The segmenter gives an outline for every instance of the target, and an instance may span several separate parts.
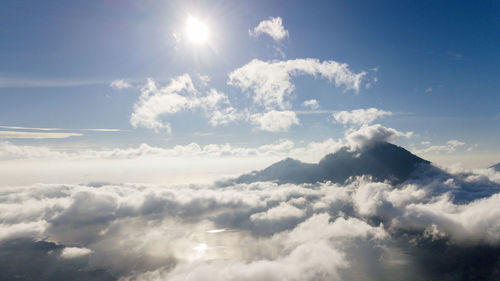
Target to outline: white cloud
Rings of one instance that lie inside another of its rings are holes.
[[[357,125],[365,125],[369,124],[373,122],[377,119],[386,116],[392,115],[392,112],[378,109],[374,108],[370,108],[366,109],[360,109],[349,111],[342,111],[336,112],[332,114],[335,121],[344,124],[349,124],[349,123]]]
[[[61,258],[66,259],[70,259],[82,257],[86,256],[92,253],[93,251],[89,249],[85,248],[73,247],[65,247],[60,254]]]
[[[10,131],[0,131],[0,139],[62,139],[71,137],[76,136],[83,136],[83,134],[79,133],[75,133],[47,132],[32,132]]]
[[[0,128],[6,129],[21,130],[30,130],[47,131],[58,131],[63,129],[57,128],[36,128],[30,127],[12,126],[0,126]]]
[[[254,222],[265,221],[273,221],[285,219],[297,219],[305,216],[305,212],[298,208],[292,205],[283,202],[277,206],[273,208],[269,209],[265,212],[256,213],[250,216],[250,220]]]
[[[309,161],[318,160],[323,156],[329,153],[335,152],[343,146],[342,141],[336,141],[330,138],[320,142],[312,142],[300,147],[295,146],[294,142],[288,139],[283,139],[275,143],[267,144],[256,147],[251,147],[237,146],[229,144],[211,144],[201,145],[197,143],[191,143],[184,145],[177,145],[170,147],[162,147],[152,146],[144,143],[136,147],[103,149],[100,150],[60,151],[44,146],[16,145],[10,142],[0,142],[0,160],[23,159],[68,160],[99,159],[133,159],[145,157],[179,158],[200,157],[248,157],[252,156],[257,157],[275,156],[286,157],[295,157],[301,159],[306,159]]]
[[[477,144],[472,145],[468,148],[467,149],[468,153],[469,152],[473,151],[479,147],[479,144],[475,143]]]
[[[257,124],[259,129],[265,131],[274,132],[287,131],[292,125],[296,125],[300,124],[299,120],[296,115],[294,111],[279,111],[274,110],[261,114],[254,114],[249,118],[256,124]]]
[[[317,162],[326,155],[337,151],[342,148],[345,144],[340,140],[335,140],[331,138],[318,142],[309,142],[306,146],[302,147],[297,147],[292,150],[290,156],[307,162]]]
[[[338,87],[343,86],[348,90],[352,90],[358,92],[362,79],[366,74],[366,72],[354,73],[350,70],[347,64],[333,61],[325,61],[321,62],[316,59],[299,59],[283,61],[271,61],[267,62],[256,59],[230,73],[228,84],[238,87],[245,91],[252,90],[253,92],[252,98],[255,104],[262,106],[269,110],[277,108],[282,109],[286,109],[291,107],[289,99],[295,87],[291,81],[291,77],[305,74],[323,77],[334,83]]]
[[[308,107],[312,109],[317,109],[319,108],[319,104],[317,100],[315,99],[310,99],[312,100],[308,100],[304,101],[302,105],[305,107]]]
[[[451,153],[456,151],[456,149],[465,145],[465,143],[457,140],[450,140],[444,145],[433,145],[423,149],[419,149],[415,150],[415,152],[420,154],[433,153],[443,153],[443,152],[447,153]],[[430,145],[430,142],[425,142],[424,145]]]
[[[23,130],[47,131],[69,131],[67,130],[76,131],[80,130],[87,131],[106,132],[116,132],[121,130],[119,129],[102,128],[90,129],[72,129],[52,128],[44,128],[15,126],[0,126],[1,129]]]
[[[141,90],[141,95],[139,100],[134,106],[134,110],[129,121],[133,127],[143,127],[157,130],[164,129],[169,132],[171,131],[170,124],[161,120],[161,115],[177,113],[178,112],[185,109],[189,109],[198,105],[192,103],[196,100],[188,98],[196,96],[196,91],[189,75],[186,74],[172,79],[169,85],[163,88],[157,88],[156,83],[150,78]],[[181,95],[180,92],[187,92],[186,96]]]
[[[431,87],[429,87],[425,89],[425,93],[429,93],[433,91],[433,88]]]
[[[187,185],[102,184],[97,188],[91,185],[73,184],[42,184],[12,188],[3,188],[0,194],[0,240],[4,241],[21,237],[51,241],[64,247],[60,255],[63,259],[81,257],[92,254],[88,266],[101,268],[127,280],[284,280],[384,280],[388,274],[397,272],[403,279],[415,278],[425,280],[419,260],[436,255],[441,258],[442,247],[453,249],[496,246],[500,243],[500,207],[498,203],[500,186],[491,184],[487,189],[477,190],[484,182],[480,179],[460,180],[460,174],[443,174],[394,186],[360,177],[345,185],[322,183],[311,185],[280,185],[269,182],[233,185],[225,187],[205,185]],[[398,250],[413,253],[401,259],[388,258]],[[434,252],[431,242],[439,240],[440,250]],[[420,241],[425,245],[420,253]]]
[[[204,96],[195,87],[189,74],[187,74],[173,78],[168,85],[162,88],[158,88],[154,80],[148,79],[147,83],[141,90],[141,95],[138,102],[134,105],[134,111],[131,116],[130,121],[131,125],[135,127],[145,127],[157,131],[164,130],[170,133],[171,129],[170,123],[164,120],[165,116],[178,113],[184,111],[199,109],[205,112],[212,126],[223,125],[241,118],[230,104],[229,100],[226,95],[211,88]]]
[[[129,88],[133,87],[132,86],[131,84],[123,79],[117,79],[119,80],[115,80],[110,83],[110,87],[115,90],[121,90]]]
[[[261,21],[253,30],[249,30],[249,35],[257,37],[263,34],[266,34],[273,38],[275,41],[279,41],[289,36],[288,32],[283,26],[281,17],[272,17],[267,20]]]
[[[345,137],[347,142],[349,146],[352,150],[362,149],[370,146],[374,144],[387,141],[388,142],[393,141],[399,138],[404,137],[411,138],[412,132],[403,133],[396,130],[392,128],[388,128],[383,126],[379,124],[373,125],[364,125],[358,130],[351,130],[347,131]]]

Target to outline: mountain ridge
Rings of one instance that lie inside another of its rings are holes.
[[[494,169],[496,171],[500,171],[500,162],[498,163],[493,165],[488,168],[490,168]]]
[[[277,162],[262,170],[250,172],[242,175],[235,179],[235,183],[247,183],[259,181],[276,181],[281,184],[286,183],[310,183],[330,181],[338,183],[342,183],[349,178],[355,176],[370,175],[374,180],[383,181],[387,180],[394,183],[399,183],[405,181],[417,169],[419,165],[428,165],[432,163],[415,155],[403,148],[387,142],[381,142],[366,148],[360,151],[351,151],[345,147],[334,153],[325,155],[317,164],[313,163],[306,163],[290,158]]]

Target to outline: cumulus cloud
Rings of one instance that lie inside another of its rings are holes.
[[[383,126],[379,124],[373,125],[364,125],[357,130],[350,130],[346,132],[346,141],[349,147],[353,150],[357,150],[365,148],[370,146],[376,143],[385,142],[390,142],[402,137],[408,138],[412,136],[413,132],[405,132],[407,133],[400,132],[392,128],[388,128]]]
[[[132,86],[130,83],[123,79],[119,79],[111,82],[109,86],[113,89],[116,90],[121,90],[131,88]]]
[[[296,115],[294,111],[280,111],[272,110],[262,114],[255,114],[250,117],[253,122],[258,125],[258,127],[260,130],[272,132],[287,131],[292,125],[296,125],[300,124],[299,120]]]
[[[61,258],[68,259],[78,258],[86,256],[92,253],[92,250],[86,248],[72,247],[65,247],[61,253],[61,255],[60,253]]]
[[[304,101],[302,105],[305,107],[308,107],[312,109],[317,109],[319,108],[319,104],[317,100],[315,99],[310,99],[312,100],[308,100]]]
[[[333,113],[333,117],[336,122],[344,124],[366,125],[372,123],[377,119],[386,116],[392,115],[392,112],[378,109],[374,108],[370,108],[366,109],[360,109],[349,111],[341,111]]]
[[[134,106],[134,110],[130,118],[130,122],[133,127],[145,127],[157,131],[164,130],[171,133],[171,125],[168,121],[164,120],[165,116],[178,113],[184,111],[191,111],[197,109],[204,111],[209,119],[209,123],[214,126],[221,125],[237,120],[239,117],[235,110],[230,104],[229,100],[226,95],[213,89],[204,94],[200,93],[195,87],[191,78],[187,73],[186,74],[173,78],[167,86],[163,87],[158,87],[153,79],[149,79],[141,90],[141,95],[138,102]]]
[[[305,216],[305,212],[302,210],[292,205],[283,202],[276,207],[270,209],[265,212],[256,213],[250,216],[250,220],[255,222],[256,221],[275,221],[288,218],[300,218]]]
[[[299,59],[283,61],[263,61],[256,59],[230,73],[228,84],[238,87],[245,91],[251,90],[253,102],[270,110],[275,108],[282,109],[287,109],[291,107],[289,99],[295,87],[291,80],[293,76],[308,74],[325,78],[334,83],[337,87],[344,86],[346,90],[352,90],[358,93],[363,77],[367,74],[364,71],[357,73],[352,72],[347,64],[330,60],[321,62],[316,59]]]
[[[236,109],[231,103],[227,95],[215,89],[205,90],[210,80],[208,77],[199,75],[195,85],[189,73],[172,78],[166,86],[160,86],[152,79],[148,79],[146,83],[141,89],[141,94],[130,117],[130,124],[136,128],[141,127],[171,133],[172,129],[167,116],[185,112],[191,112],[198,111],[204,113],[210,125],[215,126],[225,125],[238,121],[243,121],[255,124],[258,129],[273,132],[287,131],[291,125],[300,124],[297,114],[290,112],[292,95],[295,87],[292,81],[292,77],[300,75],[310,75],[327,79],[337,87],[343,87],[347,90],[358,92],[366,72],[364,71],[358,73],[352,72],[347,64],[334,61],[320,61],[316,59],[306,59],[263,61],[256,59],[230,73],[228,83],[248,93],[253,105],[249,107]],[[320,106],[316,99],[305,100],[302,106],[316,109]],[[271,119],[279,121],[276,125],[268,123]]]
[[[285,38],[289,36],[288,30],[286,30],[283,26],[281,17],[271,17],[267,20],[261,21],[257,26],[252,29],[254,30],[249,30],[249,35],[257,37],[263,34],[266,34],[271,37],[276,41],[280,41]]]

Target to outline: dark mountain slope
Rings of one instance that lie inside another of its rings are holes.
[[[492,168],[497,171],[500,171],[500,163],[498,163],[494,165],[489,168]]]
[[[352,152],[345,148],[340,150],[335,153],[326,155],[318,164],[304,163],[300,161],[289,158],[274,164],[262,170],[243,175],[236,179],[236,183],[246,183],[260,181],[276,181],[280,183],[309,183],[329,181],[340,183],[353,176],[370,175],[376,180],[388,180],[395,183],[401,182],[409,178],[418,166],[430,164],[430,162],[418,157],[401,147],[385,142],[371,146],[360,152]]]

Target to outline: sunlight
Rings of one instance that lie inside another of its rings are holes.
[[[194,43],[197,44],[203,43],[207,41],[209,36],[209,31],[208,27],[205,23],[194,17],[190,16],[187,20],[186,25],[186,34],[189,40]]]

